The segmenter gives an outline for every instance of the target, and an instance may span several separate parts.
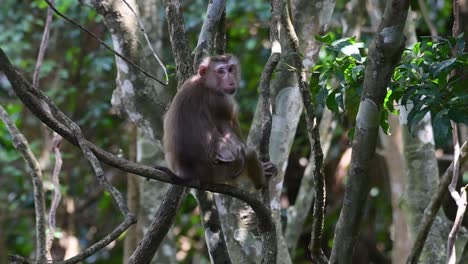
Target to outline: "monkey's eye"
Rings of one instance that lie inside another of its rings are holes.
[[[228,72],[231,73],[234,71],[234,66],[230,66],[228,69]]]
[[[218,74],[225,74],[226,72],[224,68],[218,68],[217,71]]]

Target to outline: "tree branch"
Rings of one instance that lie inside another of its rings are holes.
[[[440,180],[439,185],[437,191],[433,194],[429,203],[424,211],[423,217],[420,221],[419,228],[413,244],[412,249],[407,259],[406,264],[414,264],[418,263],[419,258],[432,225],[437,213],[441,206],[445,195],[448,191],[448,187],[451,181],[454,169],[454,162],[452,162],[449,167],[444,173]],[[468,160],[468,144],[466,141],[460,149],[460,155],[459,162],[460,168],[464,166]]]
[[[320,142],[319,128],[315,114],[315,108],[312,102],[308,84],[306,81],[306,77],[305,70],[300,57],[299,40],[291,21],[290,15],[286,7],[283,12],[282,23],[284,28],[292,50],[294,54],[293,61],[299,86],[302,96],[309,140],[315,163],[314,173],[315,191],[315,198],[313,216],[314,214],[311,241],[309,245],[309,249],[313,260],[318,263],[326,263],[328,261],[322,251],[323,223],[324,225],[325,205],[326,194],[325,183],[325,179],[323,175],[323,154]]]
[[[228,185],[218,184],[187,184],[179,182],[177,176],[168,169],[164,167],[157,167],[155,168],[140,164],[118,157],[98,147],[85,139],[83,139],[79,142],[94,153],[99,160],[109,165],[120,169],[143,177],[177,185],[225,194],[241,200],[249,204],[258,216],[259,228],[264,241],[276,240],[274,223],[273,222],[268,209],[256,198],[245,191]],[[78,140],[72,130],[61,120],[56,115],[59,111],[50,99],[40,91],[32,87],[14,68],[4,52],[0,47],[0,69],[4,72],[11,84],[15,92],[22,102],[43,122],[53,130],[74,145],[78,145]],[[128,218],[121,225],[104,239],[117,238],[119,234],[117,232],[122,228],[126,229],[132,222]],[[96,247],[102,247],[102,243],[100,242],[92,246],[93,250]],[[89,251],[81,252],[89,256]]]
[[[36,253],[38,262],[47,262],[46,233],[45,206],[43,186],[42,185],[42,171],[39,164],[30,148],[26,138],[21,133],[9,117],[5,109],[0,104],[0,118],[4,123],[10,134],[11,135],[14,147],[19,151],[27,166],[27,169],[31,176],[34,190],[34,200],[36,220],[36,246],[37,248]]]
[[[181,202],[182,201],[180,193],[184,192],[185,188],[178,186],[171,186],[166,194],[165,198],[162,202],[156,213],[154,221],[150,225],[143,238],[139,243],[137,247],[128,260],[128,264],[150,263],[160,245],[173,223],[176,214],[172,212],[177,212]]]
[[[404,49],[405,39],[403,32],[410,2],[409,0],[392,0],[387,2],[386,8],[377,32],[369,48],[368,60],[358,113],[356,119],[356,125],[352,148],[352,157],[348,179],[345,189],[345,194],[339,219],[335,228],[334,244],[329,263],[349,263],[352,259],[353,252],[359,232],[365,204],[369,189],[369,169],[374,157],[378,134],[380,115],[387,88],[396,65],[400,59]]]
[[[221,19],[226,6],[226,0],[214,0],[209,3],[207,8],[206,17],[204,21],[198,38],[198,42],[196,47],[193,52],[194,54],[194,69],[198,67],[198,65],[202,58],[209,55],[213,53],[212,51],[216,33],[216,27]]]
[[[120,58],[134,67],[148,77],[152,79],[165,86],[168,84],[160,80],[137,65],[132,61],[113,49],[95,34],[90,31],[81,25],[77,22],[63,14],[55,8],[54,4],[52,4],[50,0],[44,0],[49,6],[57,15],[65,20],[70,23],[76,26],[87,33],[92,37],[98,41],[100,45],[101,45],[111,52],[113,53]]]

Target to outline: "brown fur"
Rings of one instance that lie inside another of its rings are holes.
[[[252,180],[257,188],[262,187],[265,183],[262,166],[255,152],[247,148],[241,139],[237,117],[235,102],[232,96],[231,90],[238,87],[240,73],[237,58],[227,55],[206,58],[200,66],[198,74],[192,77],[184,83],[181,89],[176,95],[166,115],[164,123],[164,145],[167,161],[171,170],[185,182],[198,183],[229,183],[245,171]],[[220,74],[216,70],[230,65],[234,65],[228,72]]]

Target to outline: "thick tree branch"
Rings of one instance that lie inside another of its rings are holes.
[[[279,39],[281,22],[282,1],[274,0],[270,2],[272,7],[271,13],[270,26],[270,31],[271,53],[261,75],[259,87],[261,96],[260,100],[262,115],[262,126],[260,134],[259,154],[261,162],[266,162],[270,161],[269,152],[270,135],[272,123],[272,112],[271,97],[270,93],[271,89],[270,85],[273,73],[277,65],[281,58],[281,45]]]
[[[345,188],[345,195],[339,219],[335,229],[334,244],[329,263],[351,263],[354,247],[359,233],[361,221],[369,188],[369,169],[374,157],[378,133],[380,116],[383,102],[394,68],[400,59],[404,49],[405,39],[403,33],[410,0],[392,0],[387,2],[384,15],[380,24],[379,29],[370,46],[362,94],[356,121],[356,126],[352,149],[352,159],[349,171],[348,181]]]
[[[265,241],[276,240],[275,228],[268,209],[257,199],[245,191],[235,188],[229,185],[216,184],[184,184],[177,180],[177,176],[173,174],[170,170],[164,167],[159,167],[155,168],[136,163],[116,156],[98,147],[87,140],[83,139],[80,144],[87,146],[96,156],[101,161],[109,165],[120,169],[146,178],[174,184],[181,186],[205,190],[229,195],[239,199],[249,204],[256,213],[259,221],[259,229]],[[65,124],[54,114],[59,111],[50,99],[40,91],[33,88],[14,68],[11,64],[5,53],[0,48],[0,70],[4,72],[11,84],[15,92],[22,102],[44,123],[71,143],[78,146],[78,140],[73,132],[69,127],[70,124]],[[126,229],[132,223],[131,219],[127,219],[119,227],[101,241],[118,237],[118,233],[122,228]],[[97,247],[102,247],[102,243],[100,242],[92,246],[92,250]],[[88,256],[90,251],[81,252]]]
[[[199,63],[203,57],[211,55],[213,52],[214,43],[215,39],[217,26],[219,23],[225,10],[226,4],[226,0],[214,0],[209,3],[207,8],[206,17],[204,21],[198,38],[198,42],[196,47],[194,50],[194,69],[197,68]]]
[[[181,202],[180,195],[185,189],[184,187],[176,186],[171,186],[168,191],[157,212],[154,220],[149,227],[147,231],[135,250],[128,260],[128,264],[150,263],[160,245],[174,221],[176,214],[172,212],[177,212]]]
[[[165,0],[164,4],[166,8],[166,14],[171,45],[174,56],[176,67],[176,72],[178,83],[177,87],[180,88],[185,81],[194,73],[192,65],[192,57],[189,49],[187,36],[183,17],[181,7],[179,0]]]

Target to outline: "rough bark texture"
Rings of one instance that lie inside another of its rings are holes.
[[[395,66],[399,60],[403,51],[405,40],[403,34],[405,22],[409,6],[409,1],[401,1],[393,0],[388,1],[383,18],[376,36],[370,46],[368,60],[359,109],[356,121],[356,127],[352,150],[352,158],[349,173],[349,179],[345,189],[345,195],[341,212],[335,231],[334,244],[331,255],[330,263],[350,263],[357,238],[368,192],[369,184],[369,168],[374,156],[379,125],[380,114],[386,90]]]
[[[119,58],[116,58],[117,68],[117,85],[112,98],[112,104],[121,114],[125,114],[130,120],[138,126],[137,147],[137,161],[151,166],[164,165],[164,158],[159,141],[162,137],[162,125],[165,107],[173,94],[174,86],[164,86],[148,78]],[[123,1],[102,1],[96,7],[105,18],[105,22],[111,33],[115,49],[129,58],[145,69],[150,69],[162,80],[163,72],[146,43],[136,16]],[[157,209],[157,205],[161,203],[170,185],[156,181],[149,181],[139,178],[138,183],[140,208],[138,215],[139,220],[137,232],[146,232],[154,220]],[[159,2],[155,0],[147,1],[140,1],[141,5],[137,6],[134,0],[125,0],[139,16],[141,12],[141,19],[150,38],[154,44],[153,48],[157,52],[161,52],[164,25],[163,12],[159,7]],[[152,263],[162,262],[167,263],[175,263],[175,246],[170,233],[162,245],[163,250],[158,251]],[[178,199],[177,194],[171,192],[174,196],[167,199]],[[172,211],[172,215],[165,220],[174,218],[176,212]],[[168,60],[168,56],[163,56],[163,60]]]
[[[326,30],[334,9],[335,1],[321,1],[315,5],[307,1],[298,1],[292,7],[292,15],[293,21],[299,40],[300,51],[304,52],[304,57],[302,63],[304,67],[304,71],[308,72],[315,63],[321,44],[314,39],[307,37],[308,34],[317,35],[323,34]],[[317,164],[315,146],[311,151],[309,163],[303,176],[297,198],[292,207],[288,208],[288,222],[286,228],[285,235],[290,254],[294,251],[301,233],[297,231],[297,227],[302,227],[308,214],[315,197],[315,191],[314,176],[316,172]],[[322,118],[322,122],[326,123],[327,118]],[[324,111],[324,116],[331,113]],[[314,143],[319,143],[319,140],[313,140]],[[320,155],[323,153],[320,149]],[[322,130],[327,132],[327,129]],[[319,168],[322,166],[319,164]]]

